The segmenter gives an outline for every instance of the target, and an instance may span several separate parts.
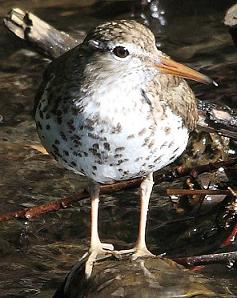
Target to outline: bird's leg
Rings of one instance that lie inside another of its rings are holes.
[[[141,202],[140,217],[140,222],[139,227],[138,236],[135,247],[131,249],[127,250],[123,250],[115,252],[115,255],[125,254],[129,253],[133,253],[132,255],[132,259],[135,259],[139,257],[146,256],[154,256],[147,248],[145,238],[146,226],[147,216],[149,201],[152,190],[153,184],[154,184],[153,179],[153,173],[150,173],[149,175],[145,177],[140,186],[140,198]]]
[[[89,252],[88,254],[88,258],[85,265],[85,273],[87,278],[89,278],[91,274],[93,266],[93,264],[96,260],[98,255],[102,255],[111,254],[111,252],[114,248],[112,244],[105,243],[101,243],[98,233],[98,218],[99,196],[99,191],[100,189],[98,183],[94,183],[89,186],[89,190],[91,201],[91,235]]]
[[[140,198],[141,202],[140,219],[139,229],[138,236],[135,247],[135,252],[133,255],[134,258],[141,256],[152,256],[151,252],[147,249],[145,238],[147,215],[150,197],[152,191],[153,183],[154,185],[153,178],[153,173],[150,173],[142,182],[140,186]]]

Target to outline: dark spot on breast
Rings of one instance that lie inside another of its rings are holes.
[[[71,109],[73,115],[75,115],[75,116],[83,112],[84,111],[84,107],[81,105],[82,106],[74,107]]]
[[[121,154],[115,154],[114,157],[116,158],[120,158],[124,156]]]
[[[154,163],[158,162],[159,161],[160,161],[162,156],[160,156],[154,160]]]
[[[54,144],[53,143],[52,148],[57,151],[59,150],[57,146]]]
[[[142,160],[142,157],[139,157],[135,159],[135,162],[139,162],[137,161]]]
[[[64,141],[67,141],[67,138],[65,134],[61,131],[60,130],[60,135]]]
[[[168,148],[170,148],[174,145],[174,141],[172,141],[168,146]]]
[[[150,137],[148,137],[144,139],[144,143],[142,145],[143,147],[147,145],[148,145],[149,141],[150,141]]]
[[[47,131],[48,130],[50,130],[50,125],[48,123],[46,126]]]
[[[173,161],[175,158],[176,160],[176,157],[178,156],[175,155],[171,156],[170,161]]]
[[[77,140],[79,139],[74,139],[73,142],[74,146],[77,147],[81,145],[81,141]]]
[[[60,144],[60,142],[57,138],[54,143],[58,145]]]
[[[174,153],[176,153],[179,148],[180,147],[176,148],[173,152]]]
[[[84,126],[84,127],[86,130],[93,131],[94,129],[94,127],[93,126],[85,125]]]
[[[55,150],[54,153],[56,155],[61,158],[62,158],[62,156],[59,152]]]
[[[100,152],[96,152],[96,154],[95,155],[99,158],[101,159],[101,153]]]
[[[133,134],[129,135],[128,135],[127,139],[130,140],[128,139],[132,139],[136,136]]]
[[[113,134],[118,133],[120,133],[122,131],[122,127],[120,123],[117,123],[117,125],[113,127],[112,127],[111,131]]]
[[[99,144],[97,143],[95,143],[91,146],[95,149],[99,149]]]
[[[36,123],[38,129],[42,130],[42,126],[40,122],[38,120]]]
[[[89,148],[89,152],[91,152],[95,157],[97,154],[97,150],[93,148]]]
[[[123,172],[123,169],[119,168],[118,170],[119,172]]]
[[[110,149],[110,144],[106,142],[104,144],[104,148],[109,151]]]
[[[97,170],[97,167],[96,166],[92,166],[93,171],[94,170]]]
[[[72,161],[70,164],[75,167],[76,166],[76,162]]]
[[[89,137],[91,137],[93,139],[99,139],[101,138],[97,135],[93,133],[90,133],[89,131],[88,136]]]
[[[56,110],[56,113],[55,113],[57,117],[57,123],[60,124],[62,123],[62,111],[60,110]]]
[[[62,124],[62,118],[61,117],[57,117],[57,122],[58,124]]]
[[[45,118],[48,119],[50,118],[49,114],[47,113],[46,112]]]
[[[43,113],[40,109],[39,114],[40,118],[43,119],[44,117]]]
[[[83,152],[84,156],[87,157],[88,155],[88,153],[87,152]]]
[[[125,150],[125,147],[117,147],[115,150],[115,152],[117,152]]]
[[[140,136],[144,135],[146,132],[146,128],[144,128],[137,134]]]
[[[148,145],[149,150],[150,149],[154,146],[155,142],[153,139]]]
[[[67,156],[69,156],[69,152],[66,150],[64,150],[63,153]]]
[[[73,119],[72,119],[68,121],[67,124],[70,129],[70,130],[75,131],[76,128],[75,127]]]
[[[81,137],[79,135],[73,134],[71,138],[71,140],[81,140]]]
[[[96,163],[101,165],[102,163],[102,161],[100,160],[95,160],[95,164]]]
[[[161,149],[167,146],[167,141],[163,143],[160,147],[160,149]]]
[[[148,105],[152,106],[152,104],[150,100],[147,95],[143,89],[141,89],[141,92],[145,103],[146,102]]]

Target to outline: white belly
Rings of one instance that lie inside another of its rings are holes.
[[[51,117],[48,121],[49,129],[45,129],[46,123],[43,128],[38,130],[41,139],[43,144],[50,153],[65,167],[77,173],[82,174],[100,183],[107,183],[118,180],[124,180],[147,175],[148,173],[156,171],[162,168],[173,161],[182,154],[186,147],[188,139],[188,131],[183,125],[181,118],[171,112],[167,106],[166,117],[160,120],[148,119],[150,112],[148,107],[143,105],[136,107],[136,112],[128,107],[122,111],[116,112],[115,105],[111,108],[106,106],[100,108],[99,112],[93,115],[95,107],[89,106],[84,110],[83,115],[75,120],[70,113],[64,113],[61,125],[57,123],[56,118]],[[36,112],[36,121],[40,121],[39,111]]]

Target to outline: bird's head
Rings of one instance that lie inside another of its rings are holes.
[[[91,73],[94,71],[101,74],[102,78],[107,78],[116,76],[124,80],[135,81],[139,84],[142,82],[152,80],[153,77],[158,74],[171,75],[193,80],[199,82],[208,84],[210,83],[216,83],[208,77],[188,67],[174,61],[169,57],[157,49],[155,42],[155,38],[153,34],[148,28],[133,20],[120,20],[116,21],[108,22],[98,26],[89,33],[83,43],[86,48],[91,52],[92,61],[94,61],[93,67],[98,69],[90,69]]]

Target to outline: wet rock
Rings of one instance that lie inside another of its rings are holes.
[[[145,297],[149,298],[156,297],[168,298],[175,297],[218,297],[218,294],[212,290],[206,279],[199,275],[188,271],[183,267],[168,259],[157,257],[150,257],[131,261],[127,256],[117,261],[114,257],[110,257],[97,262],[94,266],[92,276],[87,280],[84,273],[86,264],[82,261],[76,264],[66,278],[62,287],[55,293],[54,298],[66,298],[95,297],[99,298],[110,297]]]

